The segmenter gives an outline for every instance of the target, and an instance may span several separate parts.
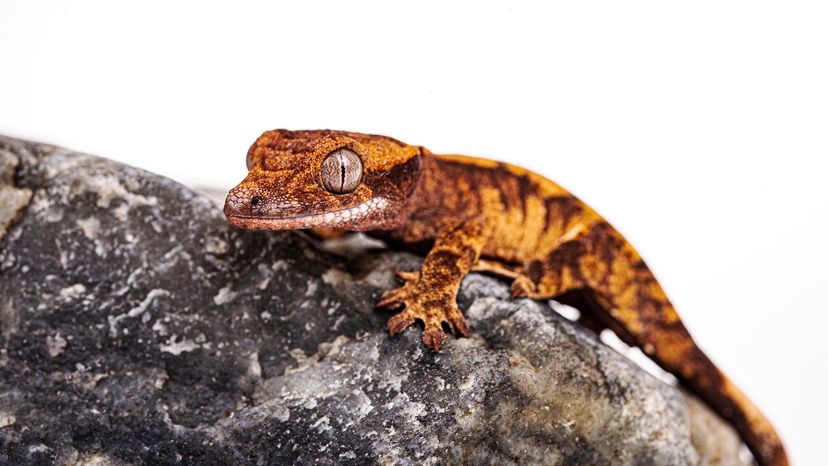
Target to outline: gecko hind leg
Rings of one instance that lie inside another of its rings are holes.
[[[560,286],[561,279],[548,280],[540,285],[536,283],[525,274],[521,274],[512,282],[512,298],[518,298],[525,297],[537,300],[553,299],[560,303],[574,308],[579,311],[577,322],[599,336],[603,330],[610,328],[608,324],[596,314],[597,305],[588,288],[578,288],[581,282],[569,281],[564,286]]]
[[[517,298],[529,298],[537,300],[551,299],[573,290],[587,287],[587,283],[580,267],[580,259],[585,256],[586,246],[582,238],[578,238],[561,243],[549,253],[530,260],[524,264],[523,271],[515,277],[512,286],[512,297]]]
[[[573,307],[579,310],[584,309],[592,309],[593,303],[589,299],[587,290],[576,290],[568,291],[557,297],[559,289],[550,290],[548,284],[545,293],[540,293],[538,285],[531,280],[524,272],[522,267],[484,259],[480,259],[472,269],[473,272],[488,273],[505,278],[512,279],[512,297],[530,297],[534,299],[545,299],[542,295],[555,296],[556,301]],[[607,326],[592,316],[587,310],[579,314],[578,323],[599,335]]]

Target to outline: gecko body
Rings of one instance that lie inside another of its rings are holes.
[[[446,341],[445,325],[457,336],[468,336],[469,329],[455,299],[463,278],[473,270],[491,273],[512,280],[512,296],[539,299],[552,298],[581,310],[581,322],[594,330],[610,329],[630,346],[637,346],[734,425],[761,465],[781,466],[788,464],[782,443],[769,421],[696,345],[656,279],[634,248],[600,215],[554,182],[520,167],[479,158],[441,155],[382,136],[327,130],[308,131],[271,130],[262,134],[247,154],[248,176],[228,194],[224,210],[229,221],[238,227],[254,229],[293,229],[330,228],[364,232],[400,247],[428,252],[419,272],[401,272],[402,287],[384,293],[377,306],[401,310],[387,321],[391,336],[400,333],[417,321],[423,324],[423,342],[437,352]]]

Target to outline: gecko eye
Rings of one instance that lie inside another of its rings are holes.
[[[326,190],[334,194],[342,194],[349,193],[355,190],[360,183],[363,173],[363,165],[359,156],[354,152],[345,148],[341,148],[329,154],[323,161],[321,167],[321,180],[323,185]]]

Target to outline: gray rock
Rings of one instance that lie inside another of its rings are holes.
[[[396,268],[415,270],[420,259],[407,253],[347,248],[349,259],[324,251],[302,234],[240,231],[230,227],[211,200],[165,178],[100,158],[9,138],[0,138],[4,174],[0,212],[10,212],[0,229],[0,363],[0,464],[665,464],[738,464],[739,443],[732,430],[696,401],[689,401],[679,390],[652,377],[579,326],[559,316],[544,303],[509,299],[507,285],[495,279],[474,274],[465,279],[459,299],[473,333],[469,339],[450,339],[438,355],[422,347],[419,328],[390,339],[383,328],[388,315],[372,306],[382,290],[392,286]]]

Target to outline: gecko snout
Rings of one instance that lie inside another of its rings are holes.
[[[260,196],[245,189],[235,188],[228,193],[225,201],[224,210],[225,216],[232,217],[248,217],[257,215],[265,204],[264,200]]]

